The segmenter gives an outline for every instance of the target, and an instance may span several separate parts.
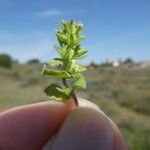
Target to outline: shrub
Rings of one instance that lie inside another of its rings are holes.
[[[134,64],[134,62],[131,58],[127,58],[124,62],[124,64]]]
[[[91,62],[88,67],[89,68],[95,68],[95,69],[99,67],[99,65],[93,62]]]
[[[36,64],[41,62],[37,59],[32,59],[27,62],[29,64]]]
[[[0,54],[0,67],[11,68],[12,64],[12,60],[10,56],[6,54]]]

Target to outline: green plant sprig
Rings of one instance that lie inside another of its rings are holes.
[[[56,34],[59,44],[59,46],[54,45],[55,50],[57,51],[60,57],[61,58],[55,58],[47,62],[49,63],[43,66],[42,73],[44,75],[49,75],[57,77],[62,79],[63,85],[63,87],[60,86],[52,83],[51,85],[47,87],[44,91],[49,97],[54,99],[57,100],[64,100],[69,99],[72,97],[77,107],[78,105],[78,100],[75,94],[75,90],[78,89],[85,89],[86,87],[86,83],[85,78],[82,74],[86,69],[86,68],[77,64],[77,61],[86,57],[86,55],[85,55],[88,51],[88,50],[81,48],[81,42],[84,38],[84,37],[81,33],[83,29],[83,24],[75,22],[76,21],[72,20],[70,21],[63,21],[62,20],[61,25],[62,26],[57,29],[56,30]],[[50,68],[49,65],[53,65],[52,64],[56,66],[55,68]],[[72,84],[68,84],[66,80],[70,80]]]

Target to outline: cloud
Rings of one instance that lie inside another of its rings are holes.
[[[56,16],[69,15],[71,15],[81,13],[81,11],[63,11],[56,9],[49,9],[51,10],[47,10],[40,12],[37,13],[36,16],[42,18]]]
[[[40,17],[45,17],[58,16],[65,14],[59,10],[55,9],[50,9],[52,10],[48,10],[41,12],[37,13],[37,16]]]

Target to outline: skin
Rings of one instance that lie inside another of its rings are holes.
[[[72,100],[66,101],[64,103],[51,101],[34,104],[19,107],[0,113],[0,150],[47,150],[101,150],[125,150],[127,149],[121,134],[118,128],[103,112],[99,110],[98,106],[86,100],[79,98],[79,105],[81,106],[76,109]]]

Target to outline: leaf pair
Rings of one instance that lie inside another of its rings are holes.
[[[58,86],[54,84],[51,84],[51,85],[47,87],[44,91],[49,97],[50,98],[58,100],[63,100],[68,99],[72,96],[70,96],[71,92],[71,90],[72,89],[68,88],[63,89]]]
[[[43,75],[48,75],[55,76],[61,78],[70,78],[69,72],[68,74],[66,71],[61,71],[53,69],[50,69],[44,68],[42,74]]]
[[[75,89],[85,89],[86,87],[86,83],[85,79],[81,74],[80,78],[79,78],[75,81],[73,86],[65,88],[61,88],[61,87],[55,84],[52,84],[45,89],[44,92],[50,97],[48,98],[59,100],[59,101],[62,100],[68,99],[70,98],[72,94]]]

